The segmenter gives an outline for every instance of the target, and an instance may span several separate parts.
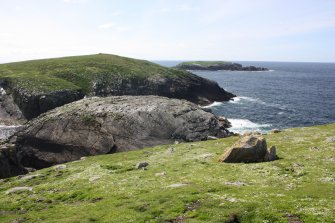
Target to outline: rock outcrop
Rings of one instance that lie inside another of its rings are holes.
[[[137,149],[150,146],[173,143],[175,141],[194,141],[205,140],[210,136],[221,138],[230,134],[224,127],[228,125],[225,120],[203,110],[199,106],[187,101],[155,96],[116,96],[102,98],[94,97],[88,98],[59,107],[42,115],[26,124],[23,130],[17,133],[17,139],[16,144],[20,163],[27,167],[42,168],[55,164],[79,159],[84,156],[111,153]]]
[[[187,100],[198,104],[205,105],[209,104],[215,101],[227,101],[235,96],[221,88],[216,82],[203,78],[189,72],[168,68],[146,61],[104,54],[59,58],[52,59],[29,61],[5,64],[0,64],[0,86],[4,88],[21,111],[24,118],[31,119],[47,111],[65,104],[82,99],[85,96],[145,95],[155,95]],[[8,103],[3,103],[7,110],[14,110],[7,107]]]
[[[177,69],[184,70],[201,70],[216,71],[221,70],[240,71],[268,71],[268,69],[267,68],[251,66],[247,66],[243,67],[241,64],[237,63],[228,62],[220,61],[193,61],[189,62],[185,62],[181,63],[174,67]]]
[[[277,159],[276,149],[273,145],[268,151],[266,141],[264,137],[257,135],[249,135],[242,138],[237,142],[222,155],[219,160],[221,162],[231,163],[235,163],[244,162],[244,163],[259,162],[272,161]]]
[[[1,142],[0,147],[0,179],[9,177],[13,176],[27,173],[27,171],[19,162],[16,155],[16,150],[15,145],[14,145],[10,143]]]

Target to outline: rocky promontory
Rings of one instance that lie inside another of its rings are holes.
[[[167,68],[148,61],[134,59],[106,54],[91,55],[39,60],[2,64],[0,66],[0,85],[4,90],[7,99],[0,105],[20,116],[20,112],[13,111],[13,108],[18,107],[22,113],[22,117],[29,120],[49,110],[71,102],[79,100],[86,96],[142,95],[155,95],[187,100],[199,104],[204,105],[209,104],[215,101],[226,101],[235,96],[221,88],[216,82],[203,78],[189,72],[175,69]],[[15,105],[8,103],[13,101]]]
[[[242,66],[241,64],[237,63],[221,61],[192,61],[188,62],[184,62],[179,64],[175,66],[176,69],[185,70],[203,70],[216,71],[220,70],[239,71],[268,71],[269,69],[261,67],[249,66]]]
[[[176,141],[183,142],[206,140],[210,137],[223,138],[231,133],[225,128],[229,127],[229,121],[205,111],[199,106],[188,101],[156,96],[115,96],[113,97],[94,97],[85,99],[62,106],[43,114],[27,123],[21,131],[17,133],[16,147],[19,163],[26,167],[43,168],[56,164],[76,160],[84,156],[112,153],[137,149],[152,146],[172,143]]]

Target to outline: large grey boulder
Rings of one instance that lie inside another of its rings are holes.
[[[257,162],[272,161],[277,159],[276,149],[273,145],[268,151],[266,141],[264,137],[257,135],[248,135],[243,137],[238,141],[221,156],[219,160],[220,162],[233,163],[246,162],[244,163]]]
[[[175,141],[195,141],[206,140],[209,136],[224,137],[229,134],[225,127],[227,123],[214,115],[203,110],[197,105],[187,101],[156,96],[116,96],[103,98],[95,97],[85,99],[62,106],[39,116],[26,124],[23,130],[17,133],[17,144],[18,155],[22,164],[29,167],[40,168],[79,159],[84,156],[111,153],[132,150],[162,144],[169,144]]]

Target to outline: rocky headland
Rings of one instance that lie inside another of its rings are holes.
[[[82,99],[85,96],[100,96],[131,95],[155,95],[187,100],[199,104],[204,105],[209,104],[215,101],[226,101],[235,96],[221,88],[216,82],[203,78],[189,72],[168,68],[146,61],[106,54],[96,54],[98,55],[79,56],[9,63],[0,65],[0,86],[4,89],[1,91],[4,96],[1,104],[7,111],[15,116],[27,119],[31,119],[47,111],[65,104]]]
[[[237,63],[221,61],[192,61],[188,62],[184,62],[179,64],[175,66],[176,69],[185,70],[201,70],[216,71],[220,70],[239,71],[268,71],[269,69],[261,67],[249,66],[242,66],[241,64]]]
[[[16,147],[20,163],[25,166],[39,169],[56,164],[76,160],[84,156],[112,153],[131,150],[163,144],[170,144],[176,141],[183,142],[188,142],[206,140],[210,136],[220,138],[228,136],[229,122],[210,113],[202,110],[199,106],[187,101],[156,96],[115,96],[113,97],[92,97],[68,104],[50,111],[27,123],[22,130],[17,133]]]

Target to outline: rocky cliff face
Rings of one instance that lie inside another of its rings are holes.
[[[28,123],[17,135],[16,145],[20,162],[25,166],[37,168],[41,168],[78,159],[83,156],[111,153],[132,150],[155,145],[171,143],[175,141],[193,141],[206,140],[209,136],[224,137],[230,134],[226,129],[229,123],[224,119],[219,118],[210,113],[204,111],[199,106],[184,100],[171,99],[155,96],[119,96],[102,98],[95,97],[84,99],[55,109],[42,115]]]
[[[26,169],[20,164],[17,157],[16,148],[14,144],[10,143],[0,142],[0,179],[27,173]]]
[[[211,81],[190,73],[188,75],[180,77],[176,76],[175,77],[153,76],[141,79],[135,78],[130,78],[126,79],[122,78],[115,79],[111,81],[103,80],[98,79],[93,88],[93,95],[98,96],[105,96],[136,95],[155,95],[168,97],[170,98],[185,99],[194,103],[202,105],[207,105],[215,101],[227,101],[236,96],[235,95],[226,91],[219,86],[215,81]]]

